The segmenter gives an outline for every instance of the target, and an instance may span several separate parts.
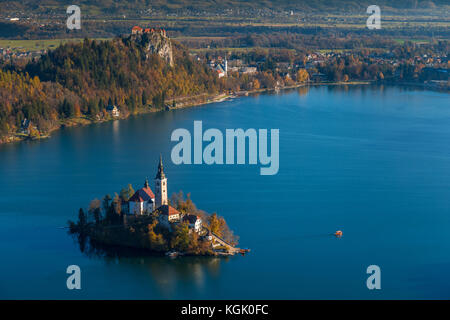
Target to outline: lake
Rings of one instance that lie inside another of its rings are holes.
[[[403,87],[363,86],[318,86],[240,98],[210,105],[143,115],[125,120],[65,129],[53,133],[51,139],[0,146],[0,299],[390,299],[450,299],[450,105],[449,94]],[[69,219],[76,220],[79,207],[87,208],[91,199],[118,192],[130,182],[138,190],[149,177],[152,189],[160,152],[163,157],[169,192],[188,191],[199,208],[222,215],[240,239],[240,246],[252,249],[248,255],[225,258],[185,257],[172,260],[165,257],[82,253],[77,243],[63,228]],[[203,120],[203,129],[280,129],[280,165],[278,175],[262,176],[258,165],[174,165],[169,158],[174,143],[170,141],[171,132],[178,128],[192,129],[194,120]],[[66,268],[74,264],[81,267],[81,290],[68,290]],[[368,265],[378,265],[381,270],[381,290],[367,290]],[[341,239],[331,235],[337,230],[344,231]]]

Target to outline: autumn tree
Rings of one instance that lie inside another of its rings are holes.
[[[301,69],[298,70],[297,75],[297,82],[307,82],[309,79],[309,74],[306,69],[301,68]]]
[[[133,196],[135,192],[131,184],[128,184],[128,186],[120,191],[120,197],[123,201],[127,201]]]
[[[179,224],[174,227],[174,229],[171,241],[171,247],[177,250],[182,251],[186,251],[188,248],[190,243],[189,230],[188,224],[184,222]]]

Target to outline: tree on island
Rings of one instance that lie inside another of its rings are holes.
[[[198,213],[199,210],[197,209],[195,205],[192,201],[190,197],[190,193],[187,194],[186,199],[184,199],[184,194],[181,190],[177,193],[173,193],[170,200],[171,205],[172,205],[177,208],[177,210],[184,214],[194,214]]]
[[[108,193],[103,199],[103,207],[105,211],[107,211],[109,207],[109,203],[112,199],[110,195]]]
[[[148,238],[149,244],[152,249],[156,251],[166,251],[168,246],[166,241],[164,238],[163,234],[159,233],[156,233],[155,230],[154,230],[157,224],[157,220],[155,219],[151,225],[150,223],[147,227],[148,231]]]
[[[127,188],[123,188],[120,192],[120,197],[123,201],[127,201],[132,197],[135,192],[131,184],[128,184]]]
[[[185,199],[183,191],[179,191],[178,193],[173,193],[170,200],[170,204],[183,214],[190,214],[198,216],[202,219],[204,224],[214,233],[228,242],[236,245],[238,241],[238,237],[231,231],[224,218],[220,216],[216,213],[210,214],[204,211],[197,208],[191,199],[190,193],[187,194]]]
[[[78,221],[79,221],[78,225],[82,228],[87,225],[87,218],[82,208],[79,209]]]
[[[79,237],[88,238],[94,241],[89,241],[89,245],[118,246],[150,250],[156,252],[165,252],[171,248],[188,254],[201,255],[214,254],[210,240],[206,237],[207,233],[200,234],[189,228],[189,223],[184,220],[171,224],[170,228],[161,223],[157,210],[147,215],[128,215],[121,210],[123,200],[133,188],[129,184],[128,188],[122,189],[120,197],[116,192],[113,200],[108,194],[104,197],[102,202],[97,199],[91,201],[89,208],[89,220],[82,208],[80,209],[77,223],[69,221],[70,233],[75,234]],[[187,193],[186,199],[181,191],[177,194],[173,194],[170,203],[184,215],[195,215],[201,218],[204,226],[225,240],[233,244],[237,244],[237,239],[227,225],[224,218],[219,216],[215,213],[211,215],[197,208]],[[101,206],[104,210],[103,216]]]
[[[190,243],[189,228],[187,223],[183,222],[175,226],[172,235],[171,243],[171,247],[179,251],[186,252],[189,247]]]
[[[209,221],[209,223],[211,231],[219,236],[222,236],[221,231],[225,223],[224,219],[220,217],[218,217],[217,213],[213,213],[210,218]]]
[[[89,206],[88,211],[90,217],[93,217],[94,221],[98,224],[100,222],[101,216],[101,212],[100,205],[101,207],[101,202],[99,199],[95,199],[91,201]]]
[[[119,215],[121,215],[122,204],[122,200],[121,199],[117,193],[115,193],[115,196],[113,200],[112,205],[114,207],[114,211]]]
[[[98,207],[96,208],[95,208],[93,212],[94,220],[96,225],[99,225],[101,220],[101,211],[99,207]]]

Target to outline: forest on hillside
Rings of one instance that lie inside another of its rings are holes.
[[[60,120],[76,117],[82,117],[93,119],[105,116],[108,103],[119,106],[124,113],[135,113],[142,109],[163,108],[166,100],[176,97],[190,96],[205,93],[214,93],[221,90],[221,83],[211,70],[205,65],[193,60],[181,45],[174,43],[173,50],[175,64],[172,68],[156,54],[148,55],[144,45],[129,38],[117,38],[111,41],[98,41],[85,39],[82,43],[68,43],[42,56],[39,60],[30,62],[23,66],[4,62],[0,70],[0,136],[19,129],[24,119],[30,120],[40,132],[46,132],[60,125]]]

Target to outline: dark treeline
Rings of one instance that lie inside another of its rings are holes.
[[[363,17],[359,22],[346,25],[336,25],[320,18],[316,21],[310,21],[304,26],[291,26],[274,23],[269,19],[265,25],[255,25],[243,22],[241,18],[236,20],[233,24],[227,17],[200,23],[194,19],[179,20],[175,26],[163,17],[153,25],[164,27],[171,37],[202,37],[206,36],[217,37],[245,37],[257,34],[266,35],[277,33],[286,33],[309,36],[317,36],[325,39],[342,38],[352,39],[365,38],[370,41],[372,37],[380,37],[392,39],[399,38],[414,38],[429,39],[433,38],[448,39],[449,31],[445,21],[441,22],[445,25],[431,24],[428,20],[422,24],[416,23],[406,24],[396,28],[384,28],[376,31],[358,27],[365,26],[366,21]],[[39,23],[33,24],[26,22],[0,22],[0,34],[2,38],[21,39],[84,38],[110,38],[122,34],[128,34],[131,27],[139,23],[139,21],[119,21],[113,19],[105,22],[94,20],[83,21],[83,29],[69,31],[60,25],[49,24],[42,28]],[[65,22],[65,16],[61,16],[60,20]]]
[[[213,49],[228,48],[251,48],[255,47],[270,48],[294,49],[299,52],[306,52],[323,49],[332,50],[342,49],[346,50],[371,49],[379,49],[390,50],[394,52],[398,58],[410,58],[412,55],[436,53],[445,54],[449,52],[449,41],[443,40],[435,40],[418,46],[411,42],[399,43],[390,38],[383,37],[382,35],[360,36],[351,37],[351,34],[336,34],[324,35],[320,34],[314,35],[305,34],[286,31],[287,32],[259,33],[253,33],[246,35],[241,35],[211,39],[205,38],[192,38],[182,39],[181,42],[190,48],[209,48]],[[404,55],[400,55],[403,51]],[[407,56],[408,52],[411,56]]]

